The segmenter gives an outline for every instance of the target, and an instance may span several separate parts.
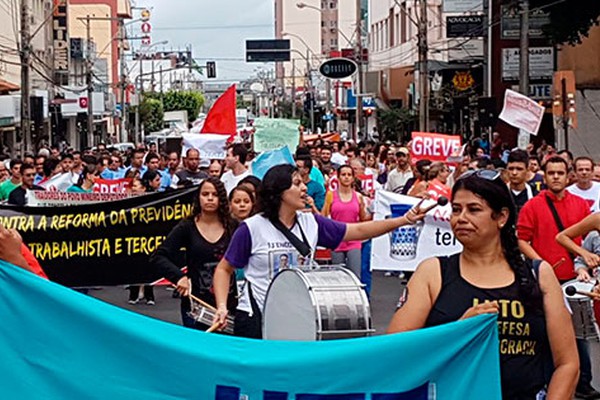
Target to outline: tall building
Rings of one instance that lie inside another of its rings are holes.
[[[307,75],[307,68],[312,70],[317,69],[319,64],[332,53],[343,48],[353,48],[356,44],[356,0],[306,0],[301,2],[284,0],[275,0],[275,39],[290,39],[291,45],[293,62],[279,63],[276,68],[276,79],[286,87],[290,87],[292,83],[291,78],[295,77],[295,88],[303,88]]]
[[[53,5],[53,0],[28,0],[24,3],[19,2],[0,2],[0,145],[17,152],[17,132],[21,120],[20,115],[21,61],[19,56],[21,23],[21,6],[25,4],[30,17],[31,49],[30,87],[31,105],[31,115],[35,122],[34,127],[40,136],[48,119],[48,102],[52,89],[52,62],[53,58],[52,43],[52,24],[48,22],[52,13]]]

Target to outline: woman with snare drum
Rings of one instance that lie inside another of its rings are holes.
[[[235,335],[254,338],[262,338],[262,315],[267,290],[271,281],[280,268],[308,265],[312,264],[312,254],[317,246],[336,248],[342,241],[363,240],[381,235],[399,227],[414,223],[424,217],[425,212],[417,206],[404,216],[385,220],[348,224],[333,221],[320,215],[303,212],[307,199],[306,187],[300,174],[293,165],[278,165],[270,169],[264,177],[259,194],[259,205],[261,212],[245,220],[236,231],[226,252],[216,269],[214,279],[214,286],[218,309],[214,321],[222,330],[226,325],[228,293],[228,286],[235,269],[244,269],[247,281],[246,288],[240,298],[235,317]]]
[[[451,256],[426,259],[419,266],[407,286],[407,292],[388,329],[389,333],[408,331],[438,325],[487,313],[498,314],[502,390],[504,400],[569,399],[573,397],[578,375],[578,361],[574,335],[569,315],[564,303],[562,290],[549,264],[544,262],[527,263],[519,251],[515,229],[515,207],[507,187],[502,181],[498,172],[490,170],[465,172],[455,183],[452,193],[452,212],[450,221],[454,235],[463,246],[463,252]]]
[[[195,321],[188,313],[191,308],[189,297],[190,293],[201,300],[213,306],[216,305],[213,292],[213,279],[214,269],[226,250],[236,225],[230,214],[227,196],[223,183],[217,178],[209,177],[202,181],[195,196],[191,218],[180,221],[172,230],[150,260],[168,280],[176,285],[176,289],[181,295],[181,313],[184,326],[204,330],[209,327]],[[226,290],[229,295],[227,305],[230,310],[235,310],[236,304],[236,289],[234,280],[226,282]],[[185,248],[185,263],[180,258],[180,248]],[[186,274],[180,268],[186,265],[188,269]]]

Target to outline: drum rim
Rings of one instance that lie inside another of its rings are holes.
[[[262,326],[263,337],[265,334],[265,321],[266,323],[265,313],[270,292],[273,285],[276,279],[285,272],[292,272],[298,275],[303,282],[309,294],[310,300],[313,306],[317,331],[314,336],[314,341],[320,341],[326,332],[323,332],[322,325],[322,318],[320,308],[311,284],[306,277],[306,272],[315,272],[320,270],[341,271],[348,275],[357,288],[363,289],[358,291],[362,301],[364,312],[367,317],[367,328],[365,329],[366,337],[370,336],[374,331],[372,325],[372,319],[370,303],[369,299],[364,288],[365,286],[358,278],[358,277],[347,268],[340,265],[328,265],[326,266],[320,266],[316,268],[306,267],[287,268],[279,271],[271,281],[265,295],[265,303],[263,311]]]

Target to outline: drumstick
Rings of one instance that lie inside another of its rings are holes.
[[[552,266],[553,269],[555,269],[561,265],[565,262],[565,258],[561,258],[560,260],[553,265]]]
[[[449,201],[446,197],[442,196],[440,196],[435,204],[429,206],[422,211],[422,212],[426,214],[434,208],[438,206],[445,206]]]
[[[217,322],[215,323],[207,330],[205,331],[208,333],[214,332],[219,326],[220,324],[221,323]]]
[[[577,294],[583,295],[594,299],[600,299],[600,294],[584,291],[580,291],[575,288],[575,286],[567,286],[565,289],[565,293],[570,296]]]
[[[191,294],[191,292],[190,291],[189,297],[195,301],[199,303],[204,307],[214,312],[218,311],[217,310],[215,307],[209,304],[195,296]],[[171,287],[172,286],[176,288],[177,287],[176,285],[171,283]]]

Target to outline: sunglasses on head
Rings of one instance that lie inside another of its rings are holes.
[[[458,180],[463,179],[473,176],[479,177],[489,181],[493,181],[500,177],[501,173],[495,170],[481,169],[477,170],[471,170],[467,171],[460,176]]]

